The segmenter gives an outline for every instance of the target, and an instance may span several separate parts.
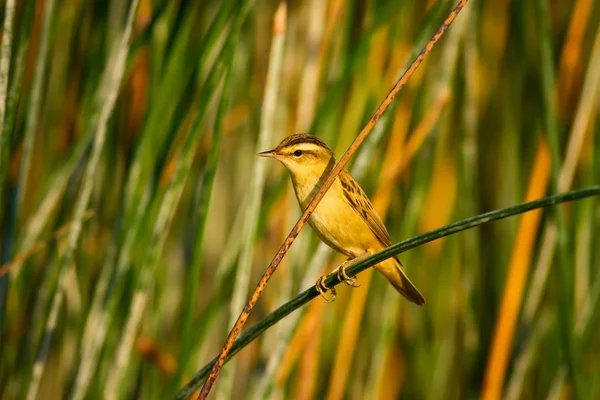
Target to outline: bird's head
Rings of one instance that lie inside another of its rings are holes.
[[[285,138],[275,149],[269,151],[258,153],[258,156],[274,158],[278,160],[287,168],[294,179],[299,180],[309,180],[320,179],[326,170],[331,170],[335,162],[333,153],[326,144],[315,136],[304,134],[295,134]]]

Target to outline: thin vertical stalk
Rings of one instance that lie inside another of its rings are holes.
[[[518,400],[524,398],[523,393],[523,388],[529,377],[529,372],[532,366],[539,357],[540,349],[540,343],[543,337],[547,334],[551,327],[551,323],[554,318],[549,311],[541,314],[532,330],[530,338],[518,355],[514,363],[513,371],[510,375],[503,398],[507,400]],[[554,320],[554,324],[557,322]]]
[[[308,58],[302,70],[301,82],[299,87],[298,114],[295,129],[296,133],[305,132],[311,127],[317,102],[318,89],[320,69],[320,63],[324,61],[319,55],[319,51],[313,51],[323,45],[323,36],[325,24],[325,17],[327,13],[327,1],[319,0],[312,0],[309,6],[310,10],[309,14],[307,34],[307,46],[312,50],[308,52]]]
[[[17,225],[23,198],[27,189],[27,183],[31,160],[31,154],[35,139],[35,135],[39,120],[42,103],[42,94],[45,84],[45,77],[46,67],[48,60],[48,55],[50,36],[50,29],[53,22],[53,18],[55,5],[55,0],[47,0],[44,4],[44,13],[38,58],[35,70],[29,107],[27,114],[24,136],[23,153],[19,178],[19,186],[17,190],[16,205],[17,205],[13,224]]]
[[[6,140],[0,152],[0,156],[4,161],[0,161],[0,192],[4,193],[3,189],[7,175],[9,157],[11,135],[15,132],[17,114],[23,79],[25,68],[25,63],[34,17],[35,0],[28,0],[23,7],[20,27],[18,44],[15,57],[11,67],[11,71],[10,87],[7,100],[5,114],[4,126],[0,125],[2,140]],[[8,261],[12,256],[13,251],[12,242],[18,239],[15,234],[14,237],[8,237],[5,243],[6,247],[3,258]],[[4,202],[6,199],[3,193],[0,197],[0,218],[2,218],[5,209]],[[15,223],[13,219],[10,223]]]
[[[50,217],[59,206],[62,199],[67,188],[69,180],[72,176],[79,162],[81,161],[93,138],[93,131],[89,130],[80,138],[63,166],[52,176],[48,180],[48,188],[36,210],[31,215],[28,219],[26,225],[22,228],[23,232],[20,236],[20,240],[17,250],[22,251],[31,247],[39,240],[43,232],[51,223]],[[15,260],[15,265],[10,269],[11,279],[18,280],[20,275],[22,265],[22,261]]]
[[[202,183],[203,187],[201,205],[201,212],[192,264],[187,284],[184,308],[183,323],[183,329],[180,348],[178,369],[173,383],[174,387],[171,391],[175,391],[180,384],[192,354],[192,330],[194,319],[194,313],[200,281],[200,275],[203,259],[204,241],[206,233],[206,227],[208,216],[207,212],[212,193],[214,179],[219,158],[219,147],[222,135],[222,122],[218,121],[214,134],[213,147],[209,155]],[[231,235],[232,241],[238,235]],[[244,214],[240,211],[240,219]],[[237,17],[244,19],[241,15]],[[227,87],[223,90],[229,90]]]
[[[113,271],[111,265],[115,262],[117,247],[115,243],[112,243],[101,269],[95,288],[90,309],[87,316],[83,332],[82,332],[80,348],[80,362],[77,368],[70,400],[80,400],[84,398],[90,383],[100,347],[97,342],[99,337],[103,337],[108,329],[107,324],[98,324],[102,315],[101,310],[104,303],[104,299],[109,286],[110,279]]]
[[[558,274],[559,278],[557,307],[559,320],[558,327],[563,352],[563,356],[566,360],[570,377],[573,383],[573,391],[576,398],[583,395],[581,391],[584,378],[581,374],[579,351],[574,344],[571,332],[573,321],[573,282],[570,263],[567,258],[567,234],[564,214],[560,206],[552,210],[557,225],[558,253]],[[552,161],[552,177],[551,184],[552,192],[560,191],[560,169],[562,165],[561,161],[559,136],[554,97],[555,83],[554,64],[549,27],[549,13],[547,0],[537,0],[536,4],[539,17],[539,24],[541,60],[542,99],[544,128],[547,134]]]
[[[242,241],[239,234],[239,227],[243,226],[243,222],[245,215],[245,211],[247,208],[248,199],[247,194],[242,200],[233,220],[232,228],[228,235],[223,248],[227,248],[229,250],[220,257],[215,273],[216,281],[222,283],[226,277],[231,271],[238,258],[239,252],[241,251]],[[201,255],[197,256],[201,258]]]
[[[3,130],[4,140],[10,140],[11,131],[14,131],[18,105],[21,92],[21,87],[23,83],[23,75],[25,71],[25,60],[29,46],[29,39],[31,35],[31,28],[33,24],[34,16],[35,0],[27,0],[21,12],[21,21],[19,31],[19,38],[15,56],[10,69],[10,83],[7,95],[8,95],[5,111],[4,126],[0,125]],[[3,151],[7,154],[10,148],[9,144],[4,143]],[[8,156],[3,154],[1,156],[5,161],[8,161]],[[2,165],[5,169],[9,166],[2,161]],[[4,181],[5,175],[0,175]],[[6,175],[6,170],[1,173]],[[4,55],[4,49],[0,52]],[[13,0],[8,0],[8,3]]]
[[[123,281],[125,277],[131,262],[131,248],[136,239],[148,205],[150,195],[147,191],[142,198],[137,213],[132,220],[132,224],[135,228],[128,232],[123,241],[122,249],[114,268],[114,275],[115,287],[109,291],[108,299],[104,300],[105,281],[111,277],[111,257],[107,257],[102,267],[103,271],[96,285],[92,305],[87,317],[81,342],[80,357],[80,363],[77,369],[72,396],[74,400],[80,399],[85,396],[91,378],[114,315],[119,304],[122,285],[118,283]]]
[[[254,252],[254,246],[260,213],[260,208],[266,173],[266,160],[257,157],[255,160],[245,221],[242,247],[235,279],[235,285],[230,306],[230,320],[229,325],[234,325],[238,310],[242,308],[249,288],[250,276]],[[256,146],[256,152],[264,151],[272,142],[273,133],[276,129],[276,109],[278,102],[278,93],[280,89],[280,84],[286,28],[287,6],[282,2],[275,13],[273,23],[273,33],[267,73],[258,140]],[[224,374],[221,384],[217,393],[217,398],[230,398],[233,382],[233,369],[228,374]]]
[[[191,63],[187,60],[199,58],[204,61],[203,55],[212,54],[218,41],[215,37],[219,37],[226,32],[223,19],[229,14],[228,3],[222,6],[216,19],[211,26],[201,46],[189,46],[199,12],[200,2],[193,2],[186,6],[192,9],[187,11],[184,18],[177,27],[177,34],[168,58],[161,74],[162,78],[153,92],[152,97],[148,110],[148,117],[146,122],[128,174],[124,199],[125,219],[135,218],[136,210],[145,191],[153,168],[152,159],[148,154],[154,154],[156,146],[164,146],[169,132],[169,122],[172,122],[178,103],[175,99],[181,99],[194,76],[195,63]],[[202,63],[201,68],[210,69]]]
[[[574,299],[575,313],[576,318],[580,315],[584,305],[589,295],[590,276],[592,255],[592,230],[594,218],[593,211],[594,201],[592,199],[580,202],[575,226],[575,261],[574,265],[575,285]],[[584,180],[587,185],[593,184],[593,163],[587,159],[583,168],[585,171],[585,176]]]
[[[4,124],[7,107],[9,77],[11,62],[14,18],[15,14],[15,0],[7,0],[5,4],[3,28],[2,33],[2,43],[0,49],[0,171],[4,172],[0,177],[0,199],[4,197],[4,193],[2,189],[4,186],[4,175],[8,161],[8,146],[10,145],[9,130],[5,128]]]
[[[0,84],[6,87],[0,88],[1,95],[0,102],[0,151],[0,220],[6,227],[3,243],[0,243],[3,248],[1,261],[8,262],[12,256],[14,243],[16,239],[15,228],[17,221],[18,207],[13,207],[13,211],[3,203],[7,198],[4,190],[9,164],[11,140],[15,127],[15,122],[17,111],[18,100],[22,83],[21,81],[24,69],[24,63],[33,17],[33,1],[28,1],[24,8],[21,24],[19,45],[15,59],[11,62],[12,48],[12,36],[15,8],[14,1],[8,0],[6,4],[2,46],[0,53],[0,80],[6,80]],[[8,292],[10,275],[5,277],[0,277],[0,326],[3,325],[4,314]],[[12,79],[8,82],[12,71]],[[4,212],[8,209],[8,214]]]
[[[56,328],[60,306],[58,298],[55,294],[54,301],[50,310],[46,326],[46,330],[39,349],[37,358],[33,367],[32,376],[26,398],[28,400],[35,400],[38,395],[38,389],[45,367],[45,359],[50,350],[51,340],[51,335]],[[63,293],[62,283],[62,279],[59,279],[55,293]],[[62,295],[60,295],[60,302],[62,302]]]
[[[28,0],[23,7],[19,33],[19,39],[17,43],[16,54],[10,67],[10,71],[7,71],[6,80],[11,75],[8,92],[4,94],[5,99],[0,101],[0,113],[4,112],[4,120],[0,124],[0,218],[3,217],[5,196],[3,192],[9,163],[11,142],[11,137],[15,130],[15,123],[25,67],[24,65],[34,18],[34,4],[35,0]],[[7,57],[13,52],[3,48],[0,52],[2,60],[6,54]],[[13,32],[6,33],[8,28],[6,26],[4,32],[7,42]],[[5,12],[8,12],[8,5],[14,0],[8,0]],[[7,253],[3,257],[7,260],[11,255]],[[12,253],[10,246],[7,246]]]
[[[94,184],[96,172],[106,137],[108,119],[112,113],[125,71],[125,63],[129,50],[129,45],[132,28],[139,0],[133,0],[129,12],[128,19],[119,43],[114,48],[107,62],[105,75],[99,91],[96,105],[97,115],[92,115],[91,129],[96,131],[91,155],[86,168],[81,190],[75,206],[72,225],[67,241],[67,246],[58,264],[58,283],[53,296],[50,315],[54,316],[58,313],[62,305],[63,297],[63,282],[68,268],[72,265],[76,248],[79,241],[86,210],[88,206]],[[46,327],[46,331],[33,369],[32,378],[29,384],[27,398],[32,399],[36,398],[49,349],[51,339],[55,328],[56,318],[49,318]]]
[[[8,106],[7,102],[8,98],[8,86],[11,62],[12,44],[12,38],[15,10],[15,0],[7,0],[5,6],[5,12],[4,16],[2,42],[0,49],[0,224],[4,216],[4,211],[3,202],[5,197],[4,188],[9,155],[10,141],[12,127],[5,126],[5,117]],[[4,319],[4,313],[9,284],[7,275],[0,277],[0,329],[3,325]],[[2,253],[7,254],[6,248]],[[0,242],[0,247],[4,244]]]
[[[585,339],[590,340],[589,336],[594,334],[593,330],[593,322],[596,321],[600,313],[600,269],[597,273],[582,312],[579,316],[573,330],[573,335],[580,340]],[[551,388],[549,392],[548,399],[560,399],[567,379],[568,366],[562,365],[558,370],[552,382]],[[585,345],[587,341],[584,340],[581,342]]]
[[[521,219],[515,240],[509,268],[504,287],[501,305],[496,323],[491,350],[486,370],[482,392],[482,398],[486,400],[501,399],[509,357],[511,353],[514,334],[520,309],[529,267],[533,256],[534,244],[542,214],[540,210],[525,215]],[[550,173],[550,159],[548,147],[545,141],[540,141],[536,157],[530,178],[528,190],[525,201],[529,201],[538,198],[546,192]]]
[[[560,114],[564,116],[569,109],[568,104],[572,97],[576,88],[575,82],[579,73],[577,66],[584,58],[582,55],[583,40],[591,17],[593,15],[590,11],[594,3],[594,0],[574,0],[572,15],[570,19],[567,32],[562,49],[559,64],[558,85],[557,87],[559,95],[558,104]]]
[[[477,72],[477,66],[481,58],[477,35],[480,18],[480,11],[476,9],[471,9],[470,20],[465,39],[463,54],[463,61],[464,69],[462,73],[466,81],[464,91],[464,105],[461,120],[464,130],[464,137],[461,144],[462,162],[462,189],[459,189],[463,200],[459,201],[459,211],[458,216],[465,217],[470,214],[480,212],[482,203],[479,197],[479,191],[480,179],[483,174],[478,168],[485,156],[479,157],[478,131],[483,108],[477,96],[481,89],[481,74]],[[481,275],[480,270],[485,267],[482,261],[483,257],[481,253],[481,238],[477,231],[467,231],[465,235],[463,250],[464,254],[462,265],[472,267],[462,269],[463,278],[463,297],[465,304],[471,296],[477,292],[477,283]],[[471,322],[477,318],[474,308],[464,307],[464,322],[460,325],[464,327],[463,336],[477,335],[476,331],[480,327]]]

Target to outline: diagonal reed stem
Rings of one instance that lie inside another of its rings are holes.
[[[399,92],[442,36],[466,4],[468,0],[460,0],[448,16],[410,66],[397,82],[354,141],[333,169],[330,175],[308,206],[299,220],[289,234],[268,267],[252,294],[248,302],[228,335],[225,343],[200,394],[200,399],[206,399],[236,339],[272,275],[316,207],[339,174],[345,167],[353,155],[368,135]]]

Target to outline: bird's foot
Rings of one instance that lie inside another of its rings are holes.
[[[320,276],[317,280],[315,284],[316,289],[324,300],[328,303],[330,303],[334,301],[336,297],[336,292],[335,287],[328,288],[325,284],[325,276]],[[326,295],[327,291],[331,291],[331,297],[327,297]]]
[[[349,265],[351,260],[346,260],[336,269],[338,278],[340,281],[345,283],[350,286],[355,288],[360,287],[360,284],[357,284],[356,281],[357,280],[356,276],[349,276],[346,271],[346,269]]]

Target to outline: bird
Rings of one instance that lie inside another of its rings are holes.
[[[358,183],[345,168],[340,173],[315,209],[309,219],[309,224],[320,240],[348,258],[337,269],[338,278],[350,286],[356,287],[356,277],[348,276],[346,269],[352,263],[392,245],[390,236],[381,219],[376,212],[371,202]],[[307,208],[314,196],[328,177],[335,164],[334,154],[328,146],[318,137],[306,134],[293,134],[283,139],[273,150],[261,152],[257,156],[273,158],[281,162],[289,172],[296,197],[303,211]],[[418,305],[424,305],[425,299],[403,271],[401,262],[394,256],[374,266],[392,285],[396,290],[408,300]],[[326,286],[322,275],[314,285],[323,298],[329,302],[335,299],[335,290]],[[327,298],[325,294],[330,290],[333,297]]]

